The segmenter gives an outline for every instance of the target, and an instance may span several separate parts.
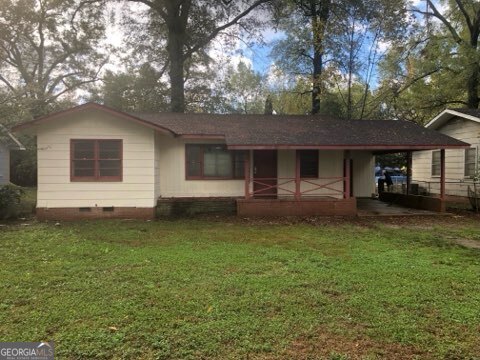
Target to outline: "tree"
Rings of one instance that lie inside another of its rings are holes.
[[[388,52],[380,67],[380,84],[376,97],[390,117],[409,120],[424,124],[446,107],[478,107],[478,81],[479,49],[471,45],[478,41],[478,30],[474,30],[478,23],[478,2],[453,1],[447,2],[442,16],[437,3],[427,3],[427,7],[412,9],[418,16],[410,31],[409,41],[404,43],[394,43]],[[461,8],[469,10],[464,13]]]
[[[4,86],[7,98],[3,101],[20,101],[28,109],[32,116],[42,115],[49,111],[51,106],[62,97],[70,95],[87,84],[97,81],[99,72],[108,56],[99,50],[101,40],[104,34],[103,15],[103,2],[99,0],[1,0],[0,11],[0,83]]]
[[[353,105],[350,90],[353,85],[354,76],[364,79],[365,87],[363,101],[367,97],[374,66],[378,61],[378,50],[380,41],[384,41],[401,36],[405,21],[404,17],[406,9],[404,1],[382,0],[359,1],[355,0],[344,1],[328,0],[285,0],[285,15],[277,17],[280,29],[284,30],[287,36],[275,44],[272,55],[281,69],[292,74],[311,77],[311,113],[315,114],[321,112],[322,97],[328,97],[331,92],[339,73],[347,79],[348,90],[346,99],[347,117],[353,117]],[[360,106],[363,115],[365,103]]]
[[[438,4],[431,0],[425,0],[428,6],[426,10],[414,9],[415,12],[438,19],[443,25],[449,35],[456,45],[456,51],[459,57],[464,61],[465,69],[464,76],[467,95],[466,105],[470,108],[478,108],[480,103],[479,93],[480,79],[480,55],[479,48],[480,26],[480,3],[475,0],[450,0],[446,2],[446,10],[442,11],[438,8]]]
[[[185,112],[185,85],[186,77],[185,73],[189,61],[191,61],[195,54],[201,53],[209,44],[215,38],[226,30],[236,25],[241,25],[244,30],[248,30],[253,23],[258,23],[258,19],[248,16],[252,11],[262,5],[272,0],[244,0],[235,2],[222,0],[209,1],[199,0],[129,0],[147,5],[150,10],[149,15],[151,19],[150,25],[155,24],[164,38],[166,43],[167,58],[164,65],[168,70],[170,82],[170,107],[172,112]]]
[[[168,110],[168,91],[167,84],[161,80],[159,73],[147,63],[138,69],[132,68],[124,72],[116,73],[109,71],[106,72],[102,80],[102,86],[95,90],[91,98],[92,101],[97,101],[121,111],[132,112],[160,112]]]
[[[223,83],[216,91],[220,93],[221,103],[219,107],[219,112],[226,113],[231,113],[256,114],[263,113],[264,109],[265,90],[263,77],[242,61],[240,61],[236,67],[232,66],[228,66]]]

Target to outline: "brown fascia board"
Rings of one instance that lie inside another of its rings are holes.
[[[469,148],[470,144],[465,143],[457,145],[379,145],[307,145],[285,145],[281,144],[263,145],[244,145],[240,144],[230,145],[227,144],[228,149],[235,150],[263,150],[286,149],[308,149],[331,150],[376,150],[374,151],[383,150],[396,150],[400,151],[417,150],[451,149],[462,149]]]
[[[172,131],[164,127],[157,125],[123,112],[95,103],[90,102],[68,109],[60,111],[44,116],[35,119],[15,126],[11,130],[15,132],[22,131],[31,127],[45,123],[61,117],[87,110],[98,110],[128,120],[135,122],[163,133],[172,136],[177,135]]]

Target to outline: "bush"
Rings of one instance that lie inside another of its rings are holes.
[[[19,213],[19,208],[22,196],[24,192],[22,188],[12,185],[7,185],[3,186],[0,186],[0,219],[5,219],[17,217]]]

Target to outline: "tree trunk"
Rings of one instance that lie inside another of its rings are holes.
[[[468,97],[467,102],[469,108],[475,108],[475,109],[479,107],[480,100],[478,94],[479,89],[480,71],[480,67],[478,63],[471,64],[471,73],[468,79],[467,84],[467,89]]]
[[[475,57],[475,62],[471,64],[471,72],[467,82],[467,91],[468,97],[467,102],[469,108],[478,108],[480,103],[479,94],[480,69],[480,65],[478,62],[477,57]],[[478,48],[479,26],[475,27],[477,28],[470,29],[470,45],[476,54]]]
[[[310,5],[311,7],[313,44],[313,63],[312,86],[312,114],[319,114],[321,107],[322,83],[324,47],[324,37],[326,26],[330,13],[331,0],[321,0],[317,8],[316,0],[312,0]]]
[[[312,19],[313,34],[314,44],[313,63],[312,86],[312,108],[311,110],[312,114],[318,114],[320,111],[320,102],[322,86],[321,82],[321,78],[323,70],[323,51],[321,50],[321,46],[322,38],[318,31],[318,20],[315,15]]]
[[[169,55],[170,63],[169,75],[171,87],[170,92],[171,101],[170,104],[170,111],[182,113],[185,111],[184,78],[184,56],[185,34],[184,30],[176,23],[169,25],[167,50]]]

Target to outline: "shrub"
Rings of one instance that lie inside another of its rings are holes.
[[[7,185],[3,186],[0,186],[0,219],[4,219],[13,218],[18,216],[21,199],[24,192],[22,188],[12,185]]]

